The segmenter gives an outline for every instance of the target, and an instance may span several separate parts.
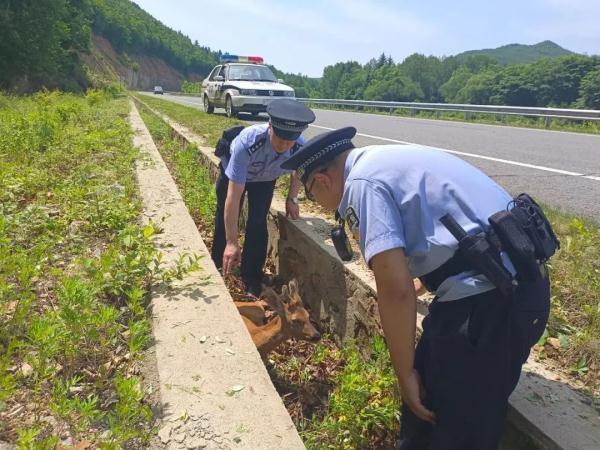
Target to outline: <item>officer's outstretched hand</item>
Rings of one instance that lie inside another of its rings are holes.
[[[299,205],[295,203],[288,199],[287,201],[286,199],[286,215],[287,217],[291,217],[291,219],[295,220],[299,218]]]
[[[423,420],[431,423],[435,423],[435,416],[433,412],[429,410],[422,404],[426,393],[419,374],[414,368],[411,375],[406,379],[401,382],[401,393],[403,401],[412,411],[415,415]]]
[[[241,258],[241,251],[239,247],[236,243],[228,243],[224,251],[223,258],[223,273],[226,274],[230,273],[239,263]]]

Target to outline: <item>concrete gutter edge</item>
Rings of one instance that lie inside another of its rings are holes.
[[[280,397],[276,391],[246,328],[220,275],[216,269],[177,188],[133,102],[131,103],[130,121],[134,134],[134,145],[141,149],[141,157],[136,165],[136,172],[144,208],[143,222],[151,221],[161,224],[163,231],[155,237],[155,245],[163,253],[165,262],[170,265],[183,253],[201,255],[201,272],[189,274],[170,288],[156,286],[152,292],[153,329],[158,370],[163,424],[158,435],[165,448],[174,449],[197,448],[230,449],[303,449],[304,445]]]

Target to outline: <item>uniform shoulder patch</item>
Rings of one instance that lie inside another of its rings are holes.
[[[257,151],[265,145],[268,134],[267,132],[256,135],[253,143],[251,143],[246,149],[249,155],[251,156]]]

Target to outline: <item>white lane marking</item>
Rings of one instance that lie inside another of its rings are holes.
[[[487,156],[447,149],[429,146],[388,138],[361,133],[357,133],[358,136],[390,142],[402,144],[409,144],[420,145],[424,147],[434,148],[448,153],[475,158],[481,159],[513,165],[560,174],[565,175],[589,179],[595,181],[600,181],[600,176],[585,175],[581,173],[569,171],[531,164]],[[328,127],[311,124],[311,127],[329,130],[333,130],[337,128]]]

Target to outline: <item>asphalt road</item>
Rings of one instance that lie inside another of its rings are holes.
[[[355,126],[359,133],[354,141],[357,146],[400,143],[415,143],[448,150],[479,168],[512,193],[527,192],[546,203],[572,213],[579,214],[600,222],[600,136],[585,134],[436,120],[407,118],[362,113],[321,110],[314,110],[318,118],[305,134],[307,138],[327,130],[350,125]],[[191,106],[202,108],[200,97],[189,97],[165,95],[164,99]],[[241,118],[250,121],[250,116],[241,114]],[[223,114],[223,110],[216,109],[216,114]],[[262,120],[266,120],[267,115],[261,115]]]

